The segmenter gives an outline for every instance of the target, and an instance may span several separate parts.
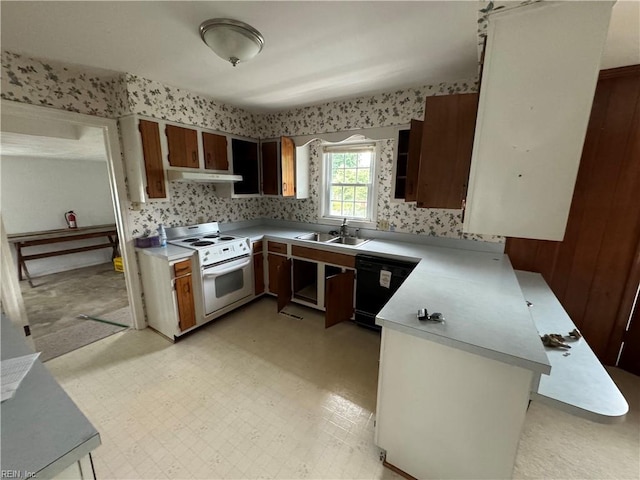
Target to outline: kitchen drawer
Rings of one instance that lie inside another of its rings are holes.
[[[286,255],[287,253],[287,244],[276,242],[268,241],[268,250],[269,252],[278,253]]]
[[[185,260],[183,261],[177,262],[174,266],[174,273],[175,277],[178,277],[186,275],[192,273],[191,262],[190,260]]]
[[[256,241],[252,242],[252,252],[255,254],[263,251],[263,241]]]
[[[351,268],[355,268],[355,256],[321,250],[295,245],[292,248],[292,256],[310,259],[326,263],[344,266]]]

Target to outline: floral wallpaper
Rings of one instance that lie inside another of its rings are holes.
[[[282,134],[293,136],[367,128],[408,124],[412,118],[423,118],[426,96],[477,92],[477,84],[475,80],[443,83],[337,102],[333,102],[271,114],[264,114],[258,117],[262,138],[275,137]],[[392,201],[393,166],[395,154],[395,139],[380,140],[377,218],[378,226],[384,220],[394,227],[397,232],[454,238],[461,238],[497,242],[503,242],[504,238],[496,236],[464,234],[462,230],[462,210],[432,209],[417,208],[415,203]],[[307,222],[316,222],[320,211],[320,178],[322,155],[319,140],[311,144],[310,155],[310,197],[304,200],[265,198],[263,216],[270,218]]]
[[[424,86],[341,101],[332,102],[275,113],[257,114],[218,102],[210,98],[133,75],[99,71],[29,58],[10,52],[2,52],[2,87],[1,98],[112,118],[133,113],[255,138],[267,138],[282,135],[300,135],[406,124],[413,118],[423,118],[426,96],[473,92],[477,90],[477,79]],[[170,185],[170,202],[154,202],[139,206],[128,205],[130,222],[129,228],[134,236],[155,232],[158,223],[173,226],[211,221],[234,222],[263,217],[315,223],[319,212],[320,166],[322,155],[319,142],[314,142],[311,149],[310,182],[310,198],[302,200],[270,198],[229,199],[218,195],[212,185],[175,183]],[[393,139],[381,141],[378,211],[378,221],[387,220],[397,231],[424,235],[466,238],[461,232],[461,212],[457,210],[419,209],[413,204],[391,202],[392,167],[395,147]],[[469,236],[473,238],[489,241],[504,241],[499,237]]]
[[[140,210],[130,211],[131,225],[131,232],[134,237],[146,235],[155,235],[159,223],[172,227],[188,224],[214,222],[237,222],[262,217],[262,198],[233,199],[221,197],[216,194],[216,186],[209,184],[196,184],[179,182],[170,184],[169,191],[171,198],[171,202],[155,202],[142,205]]]
[[[476,79],[467,81],[444,83],[425,86],[342,101],[332,102],[270,114],[259,115],[257,120],[261,138],[270,138],[282,135],[305,135],[319,133],[335,132],[365,128],[408,124],[412,118],[423,118],[426,96],[476,92],[477,88]]]
[[[415,203],[405,203],[392,200],[393,167],[395,152],[395,139],[378,141],[380,155],[378,169],[377,223],[384,221],[393,226],[396,232],[453,238],[459,238],[498,242],[503,241],[501,237],[494,236],[466,234],[462,232],[461,210],[429,209],[417,208]],[[308,199],[301,200],[267,197],[263,198],[263,211],[262,216],[270,218],[303,222],[316,222],[320,208],[320,182],[322,155],[322,142],[317,140],[310,143],[310,194]]]
[[[123,114],[126,106],[125,90],[121,74],[104,70],[73,66],[30,58],[2,50],[1,57],[2,74],[0,78],[1,86],[0,98],[25,103],[56,108],[91,115],[114,118]]]
[[[168,86],[158,82],[127,73],[125,79],[126,83],[129,111],[135,113],[160,119],[169,120],[189,125],[193,125],[247,137],[258,138],[260,135],[256,127],[256,115],[240,108],[224,104],[207,97],[195,94],[179,88]]]

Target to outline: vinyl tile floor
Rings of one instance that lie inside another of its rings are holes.
[[[199,329],[174,344],[149,329],[122,332],[50,361],[45,364],[101,434],[102,444],[93,454],[97,477],[101,479],[220,478],[354,478],[401,478],[381,465],[378,449],[374,444],[374,420],[380,336],[347,322],[325,330],[322,312],[301,308],[294,313],[303,319],[277,314],[275,300],[266,298],[254,302]]]

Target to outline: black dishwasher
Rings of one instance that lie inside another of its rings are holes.
[[[412,271],[415,267],[416,263],[394,260],[382,257],[361,254],[356,256],[357,279],[356,284],[356,303],[355,320],[358,325],[377,330],[382,329],[375,324],[375,317]]]

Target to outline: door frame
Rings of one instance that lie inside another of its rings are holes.
[[[12,117],[23,120],[35,119],[46,120],[76,125],[102,129],[106,154],[109,183],[114,212],[116,226],[125,270],[124,274],[127,290],[127,294],[132,316],[132,327],[136,329],[146,328],[146,324],[142,302],[142,294],[139,279],[139,271],[136,259],[133,238],[128,228],[129,220],[128,203],[124,168],[119,137],[117,121],[113,119],[66,111],[53,108],[22,103],[1,99],[2,123],[10,122]]]

